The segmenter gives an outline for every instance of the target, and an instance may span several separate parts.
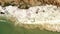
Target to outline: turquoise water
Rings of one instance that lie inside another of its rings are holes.
[[[4,19],[6,18],[1,18],[0,20],[4,20],[2,21],[0,21],[0,34],[60,34],[59,32],[55,32],[47,31],[42,30],[42,31],[38,29],[33,30],[33,29],[30,30],[29,28],[29,30],[19,26],[14,26],[14,25],[11,21]]]

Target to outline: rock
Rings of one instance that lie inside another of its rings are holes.
[[[20,8],[24,9],[28,9],[29,7],[42,5],[49,4],[60,6],[60,0],[0,0],[0,5],[5,6],[11,5],[14,6],[18,6]]]

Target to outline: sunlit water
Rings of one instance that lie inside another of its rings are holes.
[[[18,26],[14,26],[14,25],[11,21],[7,20],[5,19],[7,18],[0,18],[0,20],[3,20],[1,21],[0,22],[0,34],[60,34],[59,32],[53,32],[44,30],[34,29],[26,29],[17,25]]]

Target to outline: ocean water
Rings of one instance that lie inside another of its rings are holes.
[[[5,18],[6,17],[0,17],[0,34],[60,34],[60,32],[53,32],[44,30],[34,29],[28,29],[21,27],[17,25],[15,27],[14,23],[13,23]]]

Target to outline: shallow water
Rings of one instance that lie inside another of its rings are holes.
[[[0,34],[60,34],[60,32],[53,32],[44,30],[34,29],[26,29],[22,27],[18,26],[14,26],[14,24],[10,21],[3,18],[0,19],[0,20],[4,20],[2,21],[0,21]]]

